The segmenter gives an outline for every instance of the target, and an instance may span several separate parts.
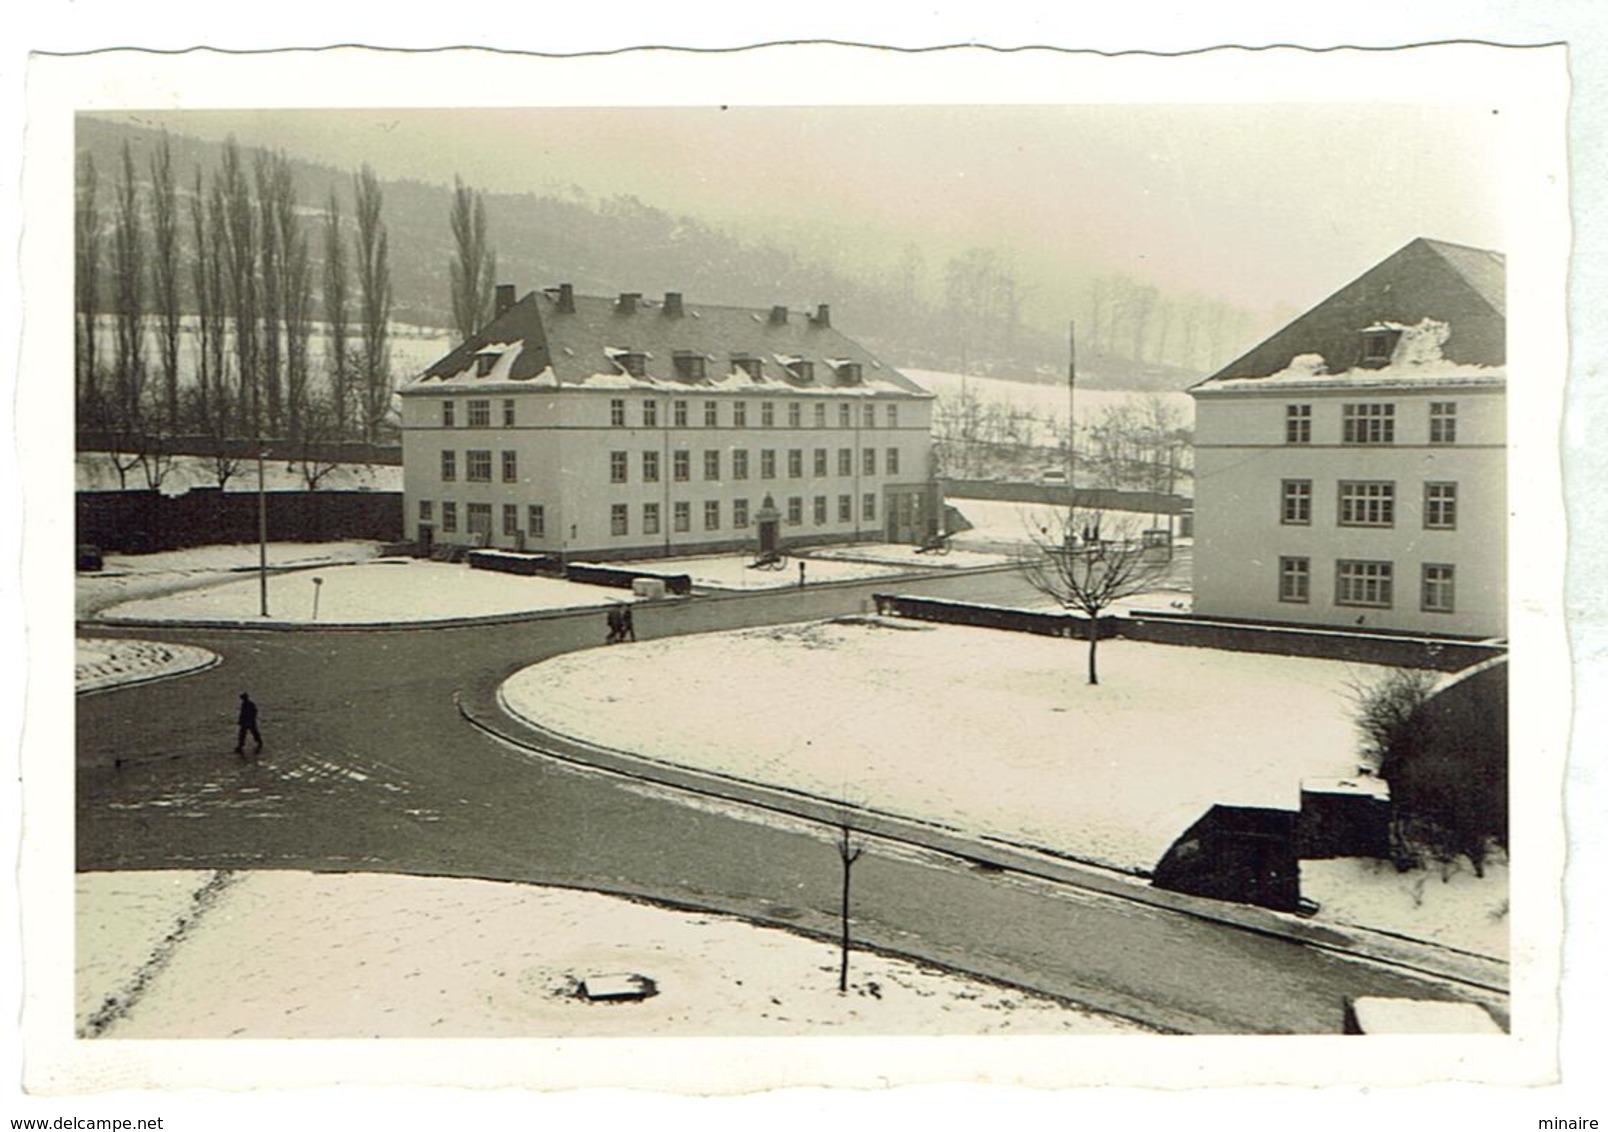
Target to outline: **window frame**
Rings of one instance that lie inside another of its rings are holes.
[[[1342,404],[1342,443],[1346,445],[1375,446],[1394,444],[1395,402],[1354,402]]]
[[[1337,527],[1386,529],[1395,527],[1396,490],[1394,481],[1370,480],[1343,480],[1338,483],[1337,500]]]
[[[1425,530],[1456,530],[1458,514],[1458,483],[1454,481],[1428,481],[1424,483],[1423,526]]]
[[[1456,569],[1453,563],[1421,563],[1420,580],[1420,608],[1422,612],[1450,614],[1456,612]],[[1444,577],[1431,577],[1432,571],[1444,571]],[[1439,596],[1444,594],[1444,602],[1432,600],[1432,595]]]
[[[1311,526],[1313,494],[1313,481],[1309,479],[1286,479],[1281,481],[1280,508],[1280,525]]]
[[[1285,443],[1292,445],[1311,444],[1312,408],[1311,403],[1286,404],[1285,427]]]
[[[1351,608],[1380,609],[1393,609],[1394,562],[1386,560],[1341,559],[1336,561],[1335,582],[1335,605]],[[1356,593],[1357,587],[1373,587],[1379,595],[1371,599]]]
[[[1310,558],[1306,556],[1279,556],[1278,600],[1282,603],[1301,604],[1310,604],[1312,575]]]

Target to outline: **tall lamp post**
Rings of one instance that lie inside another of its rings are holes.
[[[260,434],[257,440],[258,516],[259,568],[260,613],[263,618],[269,617],[267,573],[267,529],[265,475],[265,446]]]
[[[1076,357],[1075,322],[1069,322],[1068,408],[1068,418],[1066,464],[1066,472],[1068,499],[1068,536],[1075,530],[1075,506],[1076,494],[1074,473],[1075,469],[1075,391]]]

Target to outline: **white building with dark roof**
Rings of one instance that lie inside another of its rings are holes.
[[[811,312],[698,305],[673,292],[654,302],[629,292],[614,298],[579,296],[567,285],[515,299],[512,287],[498,287],[496,315],[486,327],[401,389],[406,532],[424,546],[445,543],[609,557],[642,557],[749,548],[759,543],[763,521],[784,544],[864,540],[917,542],[936,528],[941,512],[930,454],[931,395],[832,327],[826,305]]]
[[[1196,399],[1194,609],[1199,616],[1496,638],[1506,634],[1505,265],[1496,253],[1419,238],[1189,391]]]

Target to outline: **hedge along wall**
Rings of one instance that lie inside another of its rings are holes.
[[[1265,625],[1195,620],[1185,616],[1156,616],[1100,617],[1099,634],[1103,640],[1114,637],[1167,644],[1340,660],[1394,667],[1426,668],[1449,672],[1458,671],[1506,654],[1503,647],[1470,642]],[[902,595],[875,594],[877,613],[937,622],[1084,639],[1087,634],[1087,620],[1079,615],[1060,612],[1043,612]]]
[[[258,536],[258,495],[253,492],[225,492],[215,488],[199,488],[171,498],[154,491],[79,492],[76,496],[76,541],[120,553],[145,553],[212,544],[255,542]],[[310,492],[268,492],[265,496],[268,538],[272,541],[327,541],[343,539],[398,541],[403,537],[403,504],[401,492]]]

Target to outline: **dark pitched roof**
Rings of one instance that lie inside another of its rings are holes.
[[[729,388],[747,385],[776,392],[797,391],[841,392],[848,389],[894,391],[922,395],[926,391],[813,314],[682,303],[678,315],[663,302],[639,298],[627,308],[615,298],[575,295],[566,311],[556,290],[529,293],[456,349],[424,371],[412,386],[477,384],[477,355],[514,355],[491,375],[492,382],[541,382],[562,387],[610,387]],[[703,356],[706,376],[700,380],[679,378],[674,359],[679,352]],[[613,358],[622,351],[645,355],[643,379],[627,379]],[[758,382],[735,369],[734,358],[760,358],[764,378]],[[814,362],[813,380],[793,378],[783,363],[795,359]],[[861,365],[860,384],[844,381],[835,366],[844,361]]]
[[[1447,360],[1467,366],[1497,366],[1505,364],[1505,258],[1499,253],[1419,237],[1199,384],[1234,378],[1264,377],[1285,370],[1296,356],[1320,354],[1332,375],[1355,369],[1360,359],[1362,329],[1381,322],[1413,326],[1428,318],[1446,323],[1451,331],[1442,351]]]

